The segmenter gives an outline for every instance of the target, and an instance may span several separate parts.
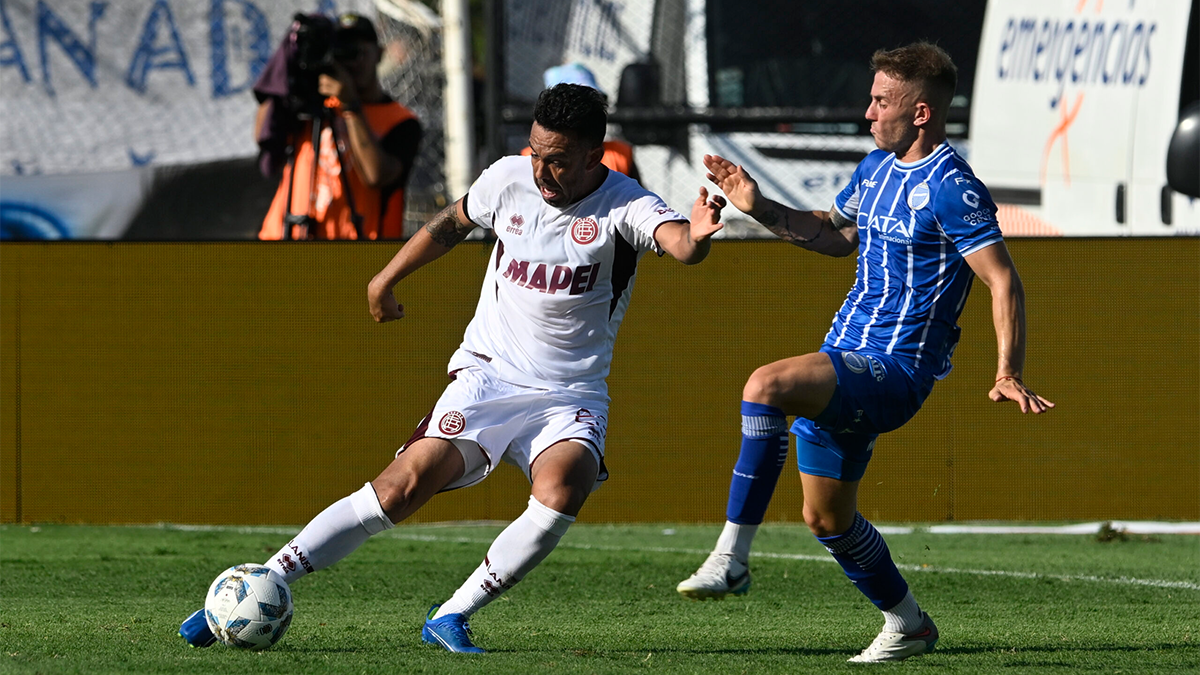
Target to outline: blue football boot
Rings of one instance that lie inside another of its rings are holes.
[[[429,611],[422,632],[422,640],[426,643],[439,645],[450,652],[461,653],[487,653],[483,649],[476,647],[470,639],[470,629],[466,619],[462,614],[450,614],[437,619],[432,619],[441,605],[434,605]]]
[[[204,609],[200,609],[184,620],[179,629],[179,635],[184,638],[189,646],[201,648],[210,646],[216,641],[216,637],[209,628]]]

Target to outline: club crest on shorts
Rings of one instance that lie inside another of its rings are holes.
[[[845,364],[850,371],[856,374],[861,374],[865,373],[869,370],[876,381],[882,382],[886,376],[886,369],[883,363],[875,358],[861,354],[857,352],[843,352],[841,355]]]
[[[599,227],[597,222],[594,218],[588,217],[583,218],[576,218],[573,222],[570,230],[572,239],[578,244],[583,245],[589,244],[596,240],[599,232]]]
[[[855,374],[861,374],[867,371],[869,367],[869,363],[866,357],[856,352],[843,352],[841,355],[846,366]]]
[[[452,436],[460,434],[465,428],[465,416],[460,412],[455,409],[444,414],[439,422],[438,428],[444,434]]]
[[[581,408],[576,411],[575,421],[586,425],[586,432],[594,445],[598,448],[602,445],[606,434],[607,421],[606,417],[593,414],[591,411],[585,408]]]
[[[923,182],[915,186],[909,193],[907,199],[908,206],[913,210],[919,210],[928,205],[930,198],[930,190],[927,183]]]

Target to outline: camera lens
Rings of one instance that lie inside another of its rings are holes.
[[[332,51],[333,58],[340,62],[350,62],[354,61],[358,58],[360,50],[359,44],[354,40],[343,40],[335,41]]]

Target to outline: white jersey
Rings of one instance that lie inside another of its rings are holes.
[[[466,215],[478,226],[493,230],[498,240],[492,253],[476,313],[449,365],[451,371],[474,364],[511,383],[607,396],[606,376],[609,372],[615,338],[631,297],[637,262],[646,251],[661,253],[653,234],[662,223],[688,220],[629,177],[612,170],[599,188],[578,202],[559,208],[545,203],[534,180],[530,157],[514,156],[500,159],[480,175],[466,195]]]

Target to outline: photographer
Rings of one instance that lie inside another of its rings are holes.
[[[346,13],[333,24],[320,15],[300,15],[254,87],[259,102],[254,131],[261,150],[260,166],[272,175],[282,169],[282,177],[274,199],[261,227],[258,239],[357,239],[400,238],[403,233],[404,190],[421,137],[421,125],[413,112],[391,99],[382,89],[376,70],[382,53],[375,28],[366,17]],[[314,164],[314,137],[320,146]]]

